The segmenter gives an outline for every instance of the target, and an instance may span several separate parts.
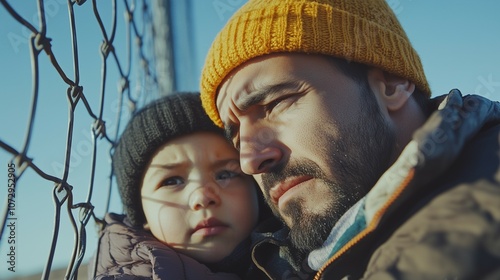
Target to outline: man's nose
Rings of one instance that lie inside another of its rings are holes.
[[[267,172],[272,168],[279,163],[283,156],[283,154],[278,144],[275,134],[271,129],[265,128],[261,128],[256,131],[253,131],[249,129],[240,129],[240,160],[242,171],[245,173],[253,175]],[[247,133],[243,133],[244,130]]]

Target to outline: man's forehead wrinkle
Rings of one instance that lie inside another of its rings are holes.
[[[266,97],[279,94],[285,91],[297,91],[301,88],[302,84],[300,81],[292,80],[294,81],[284,81],[271,84],[268,84],[256,87],[249,91],[245,94],[240,95],[240,98],[236,100],[235,105],[240,111],[244,111],[253,105],[257,104],[262,102]]]

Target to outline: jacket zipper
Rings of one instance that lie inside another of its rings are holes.
[[[383,207],[376,212],[372,220],[368,226],[345,245],[327,261],[315,275],[314,280],[319,280],[324,270],[342,255],[360,241],[374,231],[377,226],[380,219],[390,205],[400,196],[402,192],[413,178],[415,171],[413,167],[400,185],[383,206]]]

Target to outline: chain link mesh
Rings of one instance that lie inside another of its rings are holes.
[[[65,279],[75,279],[85,254],[87,241],[87,227],[91,218],[99,225],[103,221],[95,212],[93,200],[96,169],[100,163],[97,162],[98,145],[101,140],[109,143],[109,157],[112,153],[115,139],[119,136],[120,124],[124,114],[122,107],[126,101],[129,105],[129,114],[133,113],[138,105],[157,96],[157,83],[153,58],[154,32],[151,4],[150,0],[134,1],[111,1],[112,10],[111,17],[105,20],[111,20],[111,27],[106,30],[96,1],[75,0],[57,1],[67,8],[70,26],[71,49],[72,55],[72,72],[63,70],[58,55],[47,32],[48,23],[44,0],[37,0],[39,28],[24,18],[5,0],[0,0],[2,6],[15,21],[29,30],[30,35],[28,45],[29,52],[24,55],[30,56],[32,73],[25,73],[19,78],[23,82],[32,82],[31,102],[26,133],[22,145],[18,146],[5,142],[0,131],[0,148],[13,156],[11,162],[16,165],[15,179],[18,183],[26,170],[31,169],[42,179],[53,182],[52,197],[55,207],[53,220],[52,239],[42,279],[49,279],[61,227],[71,226],[74,237],[74,245],[66,271]],[[40,104],[40,60],[46,56],[62,81],[67,87],[65,96],[69,109],[66,136],[64,151],[64,161],[61,175],[51,175],[46,166],[39,166],[36,162],[37,157],[30,152],[35,124],[43,126],[47,124],[37,122],[37,110]],[[99,100],[99,106],[91,105],[84,87],[80,80],[82,71],[80,67],[79,45],[77,27],[78,8],[83,5],[92,5],[94,19],[99,26],[101,33],[94,36],[102,36],[102,44],[91,50],[99,49],[102,63],[94,66],[96,71],[101,70]],[[75,131],[76,110],[84,108],[91,121],[91,138],[92,142],[89,180],[86,199],[82,201],[75,201],[74,188],[84,188],[81,182],[71,182],[69,178],[72,171],[71,158],[75,143]],[[104,115],[105,98],[116,94],[118,101],[116,119],[114,123],[114,131],[108,131]],[[119,75],[117,92],[111,92],[107,90],[109,66],[117,67]],[[107,202],[103,214],[109,211],[113,175],[111,170],[109,177],[109,186],[99,189],[99,196],[106,196]],[[0,216],[1,229],[0,237],[5,238],[9,207],[6,202]],[[126,44],[115,41],[119,24],[126,39]],[[119,21],[117,9],[120,4],[125,14],[124,21]],[[120,59],[116,48],[125,48],[125,59]],[[61,224],[62,215],[66,215],[71,224]],[[33,186],[22,186],[28,188]]]

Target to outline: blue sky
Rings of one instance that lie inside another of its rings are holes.
[[[434,96],[446,93],[453,88],[458,88],[464,93],[477,93],[495,100],[500,100],[500,6],[500,2],[493,0],[445,0],[441,1],[423,0],[389,0],[415,48],[419,53]],[[0,140],[20,150],[25,138],[31,101],[32,84],[30,58],[27,32],[0,5],[0,72],[0,95],[3,99],[0,103]],[[6,270],[7,246],[4,235],[0,244],[0,279],[41,271],[45,265],[51,242],[54,212],[52,183],[44,180],[28,169],[17,184],[17,270],[15,275]],[[204,58],[213,38],[229,17],[245,1],[241,0],[195,0],[183,1],[173,0],[174,47],[176,67],[179,72],[176,82],[179,90],[197,90]],[[40,95],[33,135],[28,155],[41,169],[54,176],[61,176],[61,165],[64,161],[68,116],[67,87],[43,53],[40,57]],[[92,13],[92,1],[88,1],[82,6],[75,6],[80,62],[80,82],[93,110],[98,110],[101,81],[101,61],[99,50],[102,36]],[[76,109],[76,119],[73,138],[72,167],[68,181],[74,188],[74,203],[86,200],[89,181],[92,140],[90,136],[91,119],[80,102]],[[66,0],[45,0],[47,7],[48,37],[52,38],[53,50],[64,71],[73,79],[72,54]],[[105,201],[105,188],[109,183],[109,145],[104,141],[98,141],[97,169],[93,197],[96,215],[103,216]],[[111,137],[116,129],[115,115],[118,98],[116,93],[118,72],[115,64],[109,63],[104,114]],[[61,221],[61,228],[53,267],[65,267],[70,256],[73,243],[72,229],[68,224],[67,215],[63,211]],[[10,1],[12,6],[38,29],[36,1]],[[119,26],[115,45],[119,59],[125,62],[123,15],[118,13]],[[7,182],[7,163],[12,157],[0,148],[0,182]],[[97,1],[105,26],[110,28],[111,6],[109,1]],[[96,237],[94,225],[90,222],[87,228],[88,238],[86,259],[92,255]],[[119,200],[113,192],[111,211],[121,211]],[[1,198],[6,195],[6,183],[1,183]],[[134,69],[131,73],[131,79],[135,80]],[[118,1],[119,9],[123,6],[122,1]]]

